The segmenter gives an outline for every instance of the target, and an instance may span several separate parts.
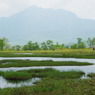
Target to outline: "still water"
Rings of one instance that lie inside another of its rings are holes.
[[[1,75],[0,78],[0,88],[4,88],[13,87],[17,87],[26,86],[30,86],[34,85],[34,82],[41,80],[38,78],[33,78],[26,81],[22,81],[16,82],[17,81],[13,82],[15,81],[11,81],[4,79]]]
[[[0,71],[8,71],[12,70],[14,71],[23,70],[33,69],[37,69],[41,68],[39,69],[50,68],[54,68],[60,71],[76,70],[80,70],[86,73],[85,76],[88,77],[86,75],[89,73],[94,72],[95,74],[95,59],[85,59],[71,58],[58,58],[44,57],[16,57],[6,58],[0,57],[0,60],[8,60],[12,59],[17,60],[31,60],[40,61],[45,60],[60,61],[69,61],[84,62],[93,63],[93,65],[83,66],[44,66],[36,67],[38,66],[34,67],[16,67],[4,68],[0,68]],[[17,87],[27,85],[25,86],[29,85],[27,86],[32,85],[33,85],[33,82],[35,82],[39,80],[39,78],[34,78],[27,81],[22,82],[18,83],[13,83],[8,81],[1,76],[0,77],[0,88],[11,87]]]

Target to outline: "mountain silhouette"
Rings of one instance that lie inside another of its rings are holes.
[[[47,40],[52,40],[56,42],[64,43],[71,42],[75,42],[77,37],[78,38],[80,37],[84,39],[84,40],[87,39],[89,37],[94,37],[95,33],[95,20],[83,19],[80,18],[73,13],[69,11],[67,11],[63,9],[46,9],[38,7],[32,6],[28,8],[13,15],[9,17],[4,18],[0,18],[0,37],[4,37],[8,38],[11,43],[14,44],[21,44],[19,43],[25,44],[26,42],[31,40],[32,41],[43,42]]]

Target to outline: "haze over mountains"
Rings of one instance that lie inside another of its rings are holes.
[[[11,43],[14,44],[21,44],[19,43],[25,44],[26,42],[31,40],[32,41],[42,42],[48,40],[53,40],[55,42],[65,43],[74,42],[76,41],[76,38],[80,37],[84,39],[84,40],[88,38],[89,37],[95,37],[95,20],[82,19],[77,16],[73,13],[69,11],[67,11],[63,9],[45,9],[38,7],[32,6],[22,11],[17,13],[10,17],[2,18],[0,18],[0,37],[4,37],[8,38]]]

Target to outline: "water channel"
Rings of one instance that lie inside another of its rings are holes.
[[[0,57],[0,60],[11,60],[9,59],[18,60],[31,60],[35,61],[33,60],[38,61],[46,60],[59,61],[69,61],[84,62],[93,63],[93,65],[83,66],[43,66],[37,67],[39,66],[33,67],[14,67],[4,68],[0,68],[0,71],[7,71],[14,70],[12,71],[24,70],[33,69],[37,69],[41,68],[39,69],[50,68],[54,68],[61,71],[76,70],[80,70],[84,72],[85,72],[85,76],[89,73],[93,72],[94,74],[95,72],[95,59],[85,59],[71,58],[58,58],[44,57],[16,57],[6,58]],[[35,82],[39,80],[39,78],[30,79],[30,80],[23,82],[17,83],[19,84],[15,83],[17,84],[9,82],[6,80],[1,76],[0,77],[0,88],[11,87],[18,87],[24,85],[33,85],[33,82]]]

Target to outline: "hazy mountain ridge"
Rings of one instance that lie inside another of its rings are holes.
[[[95,33],[95,20],[82,19],[78,17],[74,14],[72,12],[66,11],[62,9],[56,9],[58,10],[52,9],[45,9],[37,7],[30,7],[26,9],[20,12],[19,12],[12,16],[7,18],[0,18],[0,37],[6,37],[12,42],[18,43],[18,45],[21,41],[21,43],[25,43],[30,40],[35,41],[45,41],[49,39],[52,40],[57,41],[62,43],[71,42],[75,41],[77,37],[82,37],[80,38],[87,39],[89,37],[94,37]]]

